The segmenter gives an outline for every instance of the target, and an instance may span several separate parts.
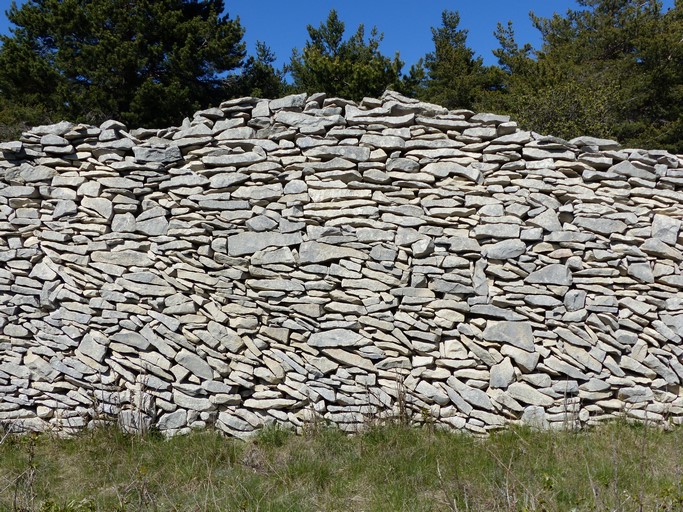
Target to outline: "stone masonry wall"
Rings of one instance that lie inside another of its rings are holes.
[[[131,130],[112,120],[99,127],[63,123],[36,128],[17,142],[0,144],[0,421],[10,429],[73,431],[105,421],[118,421],[127,431],[154,427],[169,435],[211,425],[241,438],[272,422],[298,428],[319,420],[351,431],[389,416],[480,433],[518,421],[546,428],[573,428],[620,415],[657,423],[683,423],[683,159],[665,152],[622,149],[615,142],[584,137],[568,141],[519,130],[507,117],[446,109],[388,93],[359,104],[318,94],[263,100],[244,97],[198,113],[176,128]]]

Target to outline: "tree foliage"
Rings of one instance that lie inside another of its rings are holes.
[[[495,52],[505,77],[503,91],[486,97],[487,106],[508,111],[527,127],[567,138],[586,134],[616,138],[628,145],[643,147],[662,147],[683,152],[682,100],[683,88],[683,2],[677,0],[674,7],[665,13],[658,0],[577,0],[580,8],[551,18],[542,18],[531,14],[532,23],[540,32],[544,43],[535,53],[528,44],[521,47],[516,43],[511,24],[506,29],[500,24],[496,33],[500,46]]]
[[[460,28],[460,16],[458,12],[446,10],[442,12],[442,25],[437,28],[432,28],[432,39],[434,43],[434,51],[427,54],[425,58],[426,79],[424,90],[421,95],[427,100],[449,108],[473,108],[478,99],[488,90],[495,89],[498,79],[498,71],[484,66],[482,57],[476,57],[474,52],[467,44],[467,37],[468,31]]]
[[[287,88],[284,71],[275,68],[274,64],[276,60],[276,56],[268,46],[263,41],[257,41],[256,46],[256,54],[248,57],[242,69],[241,73],[232,77],[233,82],[229,88],[233,95],[242,96],[252,96],[262,98],[277,98],[283,95]]]
[[[244,56],[243,30],[239,23],[223,14],[224,2],[220,0],[30,0],[19,7],[14,1],[6,15],[14,25],[12,36],[1,36],[0,63],[0,91],[5,98],[19,104],[43,105],[57,116],[78,120],[118,119],[133,125],[159,126],[177,122],[192,111],[223,99],[226,93],[221,74],[239,66]]]
[[[587,135],[615,138],[632,147],[660,147],[683,153],[683,0],[676,0],[673,7],[665,11],[660,0],[576,0],[577,8],[546,18],[529,14],[543,41],[539,48],[517,42],[512,24],[499,23],[495,34],[500,46],[493,52],[499,65],[487,67],[467,44],[468,31],[460,26],[459,12],[443,10],[440,25],[432,29],[433,50],[402,75],[403,64],[397,52],[392,58],[379,51],[383,36],[375,27],[367,33],[362,23],[351,36],[334,9],[318,27],[308,26],[308,39],[301,50],[294,49],[289,64],[276,70],[274,54],[266,44],[258,41],[255,54],[244,60],[243,27],[224,13],[224,0],[28,0],[20,7],[14,1],[6,15],[14,26],[10,36],[0,36],[0,138],[30,124],[62,119],[95,122],[111,117],[132,125],[163,126],[174,124],[193,111],[232,96],[278,97],[290,91],[322,92],[355,100],[382,94],[388,88],[448,107],[509,113],[525,128],[566,138]]]
[[[330,95],[359,100],[366,96],[379,96],[388,88],[396,88],[400,86],[401,71],[403,64],[397,52],[393,59],[383,55],[378,48],[384,36],[374,28],[370,31],[370,36],[366,39],[364,24],[361,24],[351,37],[344,39],[345,25],[335,10],[331,10],[326,21],[317,28],[310,25],[307,27],[309,38],[302,51],[294,49],[288,68],[296,90],[312,92],[325,92]]]

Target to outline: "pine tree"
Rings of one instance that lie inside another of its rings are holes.
[[[227,93],[221,74],[239,67],[244,56],[243,30],[239,22],[223,14],[223,0],[65,0],[30,0],[19,7],[14,1],[6,15],[14,25],[11,36],[2,36],[0,54],[0,93],[8,100],[16,104],[43,105],[57,116],[75,120],[97,121],[106,118],[119,119],[131,125],[160,126],[175,123],[194,110],[222,100]]]
[[[626,145],[641,147],[659,147],[683,152],[683,52],[681,36],[683,32],[683,1],[677,0],[673,8],[665,12],[658,0],[578,0],[579,8],[547,19],[530,14],[534,26],[540,31],[543,41],[542,47],[534,52],[527,46],[521,48],[516,44],[511,26],[506,30],[500,26],[496,34],[501,46],[495,53],[507,74],[502,94],[488,99],[513,115],[525,127],[567,138],[585,134],[616,138]]]
[[[243,67],[241,74],[233,76],[234,83],[230,87],[233,95],[246,96],[251,96],[263,98],[277,98],[283,95],[287,87],[284,77],[284,71],[276,69],[274,65],[276,57],[270,48],[263,41],[257,41],[256,46],[256,54],[248,58]]]
[[[484,66],[482,58],[476,57],[474,52],[467,44],[467,37],[468,31],[460,28],[460,16],[458,12],[445,10],[442,14],[442,25],[437,28],[432,28],[432,37],[434,44],[434,51],[427,54],[424,63],[427,75],[425,88],[422,96],[427,100],[444,106],[448,108],[473,108],[478,100],[486,90],[496,88],[498,81],[495,71]]]
[[[288,69],[292,76],[294,89],[309,92],[325,92],[330,95],[359,100],[366,96],[378,97],[388,88],[397,88],[400,84],[401,70],[403,63],[397,54],[392,59],[383,55],[378,49],[383,37],[375,27],[370,31],[370,37],[366,40],[364,25],[360,25],[355,33],[344,41],[345,25],[335,10],[331,10],[326,21],[317,28],[310,25],[307,27],[309,38],[302,51],[294,49]]]

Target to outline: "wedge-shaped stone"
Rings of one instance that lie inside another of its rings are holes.
[[[516,258],[526,252],[526,244],[520,240],[505,240],[494,244],[482,247],[482,255],[487,258],[501,260]]]
[[[528,384],[523,382],[516,382],[507,387],[507,393],[514,399],[526,404],[547,407],[554,405],[554,400],[549,396],[542,393]]]
[[[196,354],[183,349],[176,355],[176,361],[192,373],[197,376],[204,379],[213,379],[213,370],[207,362]]]
[[[549,208],[540,214],[532,218],[528,219],[528,223],[532,225],[540,227],[550,232],[560,231],[562,227],[557,214],[553,209]]]
[[[111,218],[113,210],[113,205],[108,199],[104,198],[96,198],[86,197],[81,201],[81,205],[86,208],[94,211],[102,217],[107,220]]]
[[[267,200],[271,201],[279,199],[283,194],[283,187],[280,183],[276,184],[257,186],[243,186],[231,193],[232,197],[237,199],[260,200]]]
[[[263,155],[253,152],[248,152],[246,153],[239,153],[220,155],[209,155],[202,158],[202,162],[207,166],[214,167],[232,166],[237,167],[242,167],[265,161],[267,159]]]
[[[89,334],[84,337],[79,345],[78,351],[98,362],[102,362],[107,351],[106,347],[96,342],[90,334]]]
[[[279,111],[273,119],[278,122],[288,126],[296,127],[308,133],[310,133],[327,130],[333,126],[344,124],[344,118],[338,115],[332,116],[316,116],[303,113],[286,111]]]
[[[159,163],[171,163],[182,159],[182,155],[179,147],[170,145],[165,147],[157,147],[135,146],[133,148],[133,153],[136,161],[140,163],[158,162]]]
[[[371,150],[367,147],[349,146],[320,146],[304,151],[305,156],[315,158],[319,158],[323,160],[330,160],[334,158],[341,158],[353,162],[366,162],[370,157]]]
[[[364,260],[368,259],[368,255],[359,250],[347,247],[315,242],[305,242],[301,244],[299,251],[299,259],[301,264],[318,263],[322,263],[335,260],[353,258]]]
[[[607,236],[613,233],[622,233],[627,230],[627,226],[624,222],[617,220],[613,220],[602,218],[596,218],[578,217],[574,219],[573,224],[587,230]]]
[[[661,258],[670,259],[675,261],[679,261],[683,260],[683,253],[680,251],[668,245],[660,239],[655,238],[651,238],[646,240],[641,246],[640,249],[647,254]]]
[[[95,262],[104,263],[126,267],[136,266],[139,267],[151,267],[155,262],[145,253],[137,251],[127,250],[122,251],[96,251],[91,254],[91,259]]]
[[[447,385],[456,392],[463,399],[477,409],[494,410],[494,406],[489,397],[484,391],[467,385],[455,377],[451,377],[447,379]]]
[[[566,286],[570,286],[573,281],[571,270],[567,266],[560,264],[549,264],[551,265],[544,266],[528,275],[525,279],[525,282],[531,284],[544,284]]]
[[[625,160],[609,168],[609,172],[624,176],[631,177],[649,179],[654,179],[654,169],[649,168],[648,166],[635,164],[632,162]]]
[[[371,134],[366,134],[362,136],[360,143],[372,146],[390,151],[401,149],[405,147],[405,141],[403,138],[395,136],[387,136]]]
[[[269,247],[282,247],[296,245],[302,243],[302,235],[299,233],[283,234],[271,232],[251,233],[253,232],[244,232],[228,237],[228,254],[231,256],[241,256],[254,253]]]
[[[510,344],[531,353],[535,350],[533,331],[530,323],[519,321],[503,321],[497,322],[489,321],[483,334],[484,340]]]
[[[355,353],[346,350],[333,348],[323,349],[324,354],[348,367],[353,367],[363,369],[367,371],[375,371],[374,364],[369,360]]]
[[[652,237],[660,240],[670,245],[675,245],[678,239],[678,234],[681,228],[682,223],[681,220],[673,218],[668,216],[655,214],[652,223]]]
[[[472,167],[466,167],[454,162],[432,162],[423,167],[422,172],[433,175],[437,177],[444,178],[450,176],[457,176],[466,178],[471,181],[480,184],[483,178],[480,170]]]
[[[514,380],[515,375],[513,366],[509,357],[506,357],[502,362],[492,367],[490,374],[490,388],[499,388],[506,389]]]
[[[150,342],[143,336],[140,333],[126,329],[125,329],[109,337],[111,341],[120,343],[134,348],[140,350],[147,350],[150,344]]]
[[[183,408],[201,412],[215,409],[215,407],[208,398],[204,398],[189,396],[177,390],[173,390],[173,402],[177,405]]]
[[[148,296],[159,297],[171,295],[177,292],[174,288],[157,276],[151,273],[137,273],[140,274],[147,274],[154,279],[146,280],[142,279],[133,281],[135,274],[128,274],[125,276],[116,280],[116,284],[120,286],[124,289],[142,296]]]
[[[230,173],[226,172],[213,175],[209,178],[210,187],[218,189],[227,188],[246,182],[250,177],[246,174],[235,172]]]
[[[295,280],[283,279],[264,279],[262,280],[247,280],[246,282],[247,286],[255,290],[266,291],[275,291],[298,292],[304,292],[305,289],[303,284]]]
[[[335,329],[331,330],[312,333],[307,342],[311,346],[318,348],[353,347],[354,346],[360,345],[364,337],[359,333],[346,329]]]
[[[428,403],[436,403],[442,406],[448,405],[450,401],[448,394],[426,381],[421,380],[416,387],[415,392],[423,398]]]

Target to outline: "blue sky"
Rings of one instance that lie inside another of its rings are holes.
[[[398,50],[407,68],[432,49],[431,27],[440,26],[442,10],[446,9],[459,11],[461,15],[461,27],[469,30],[468,43],[489,65],[496,62],[491,52],[498,44],[493,35],[497,22],[513,21],[519,43],[531,42],[536,48],[541,42],[529,19],[530,10],[540,16],[549,17],[555,12],[563,13],[579,6],[575,0],[490,0],[486,1],[444,0],[285,0],[226,0],[227,11],[232,18],[239,17],[246,30],[245,39],[251,54],[257,40],[265,41],[276,54],[279,66],[290,59],[292,47],[302,48],[307,38],[306,25],[311,24],[317,26],[326,19],[330,9],[335,8],[345,23],[348,33],[354,32],[360,23],[364,23],[368,32],[373,25],[385,34],[381,48],[382,52],[391,56]],[[9,8],[10,0],[0,0],[0,33],[8,33],[9,27],[4,11]],[[664,0],[665,9],[673,5],[673,0]]]

